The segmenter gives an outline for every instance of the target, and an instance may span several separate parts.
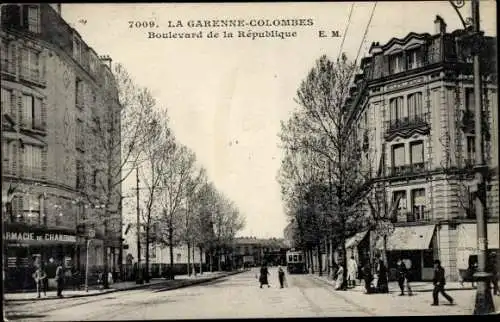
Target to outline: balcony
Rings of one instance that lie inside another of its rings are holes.
[[[15,77],[16,71],[16,66],[14,60],[8,59],[1,59],[0,63],[1,67],[2,74],[5,74],[9,76]]]
[[[24,80],[33,83],[40,85],[45,86],[45,81],[42,77],[42,74],[39,68],[40,67],[34,67],[22,66],[21,69],[21,73],[20,77]]]
[[[395,166],[391,167],[389,172],[391,177],[409,176],[422,173],[426,171],[428,167],[428,163],[426,162],[419,162],[421,163],[416,163],[400,166]]]
[[[407,213],[406,216],[406,221],[409,222],[428,222],[432,220],[430,211],[429,210],[426,210],[422,211],[412,211]]]
[[[396,132],[405,131],[422,128],[427,128],[429,125],[429,113],[425,113],[417,115],[413,115],[406,117],[398,118],[398,119],[386,121],[386,135],[390,135]]]

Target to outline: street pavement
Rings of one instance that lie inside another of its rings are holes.
[[[475,290],[451,290],[449,294],[455,298],[456,305],[441,305],[436,307],[430,306],[433,293],[416,291],[414,297],[398,296],[397,292],[386,294],[365,294],[355,291],[335,291],[331,285],[311,275],[287,275],[288,287],[280,290],[278,283],[277,269],[273,267],[269,270],[271,287],[260,289],[257,278],[258,268],[245,272],[198,285],[167,291],[159,285],[153,285],[147,289],[124,291],[83,298],[73,298],[50,301],[32,301],[28,303],[14,302],[7,303],[7,318],[12,321],[18,319],[25,321],[52,321],[133,320],[167,319],[256,318],[293,317],[375,316],[448,315],[471,315],[474,303]],[[495,296],[497,309],[499,296]]]

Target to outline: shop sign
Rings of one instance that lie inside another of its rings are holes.
[[[6,240],[25,241],[48,241],[71,242],[76,242],[76,236],[72,235],[53,233],[45,233],[23,232],[6,232]]]

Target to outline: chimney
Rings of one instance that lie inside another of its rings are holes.
[[[102,63],[109,67],[111,70],[111,66],[112,60],[109,55],[103,55],[99,57]]]
[[[434,29],[435,27],[434,33],[437,34],[445,34],[446,32],[446,24],[441,16],[437,15],[436,14],[436,18],[434,22]]]

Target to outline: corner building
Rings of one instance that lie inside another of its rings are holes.
[[[111,271],[118,272],[121,261],[121,213],[118,196],[109,207],[116,209],[113,217],[104,218],[101,183],[105,181],[106,165],[99,161],[104,150],[100,138],[99,128],[120,129],[120,108],[109,57],[99,57],[81,38],[77,31],[68,25],[60,16],[60,5],[38,4],[6,4],[1,6],[1,82],[2,136],[2,212],[6,250],[4,261],[6,289],[31,289],[35,287],[31,275],[39,261],[47,263],[49,278],[54,274],[56,261],[62,261],[67,271],[84,271],[88,253],[89,273],[102,269],[106,255]],[[95,235],[87,251],[88,234]],[[118,152],[113,157],[115,162],[120,162],[120,156]],[[116,196],[122,194],[119,187],[114,190]],[[112,114],[119,119],[109,118]]]
[[[393,217],[389,219],[394,229],[387,239],[388,260],[390,268],[395,268],[399,255],[412,261],[412,273],[415,280],[432,280],[434,259],[440,259],[446,271],[448,280],[456,281],[468,266],[470,256],[477,253],[476,217],[469,185],[474,174],[472,168],[475,159],[474,142],[474,99],[472,57],[462,29],[447,33],[445,21],[437,15],[434,34],[410,32],[405,38],[393,38],[385,44],[373,43],[368,56],[361,61],[361,72],[356,75],[348,103],[352,109],[352,125],[356,130],[356,136],[363,151],[361,166],[370,174],[372,191],[390,205],[399,200]],[[481,59],[483,80],[483,126],[484,156],[492,176],[487,182],[487,205],[488,247],[498,254],[499,248],[498,124],[496,57],[496,38],[483,36],[483,47]],[[363,253],[383,249],[382,238],[371,229],[369,250],[357,250]],[[365,236],[358,236],[361,241]]]

